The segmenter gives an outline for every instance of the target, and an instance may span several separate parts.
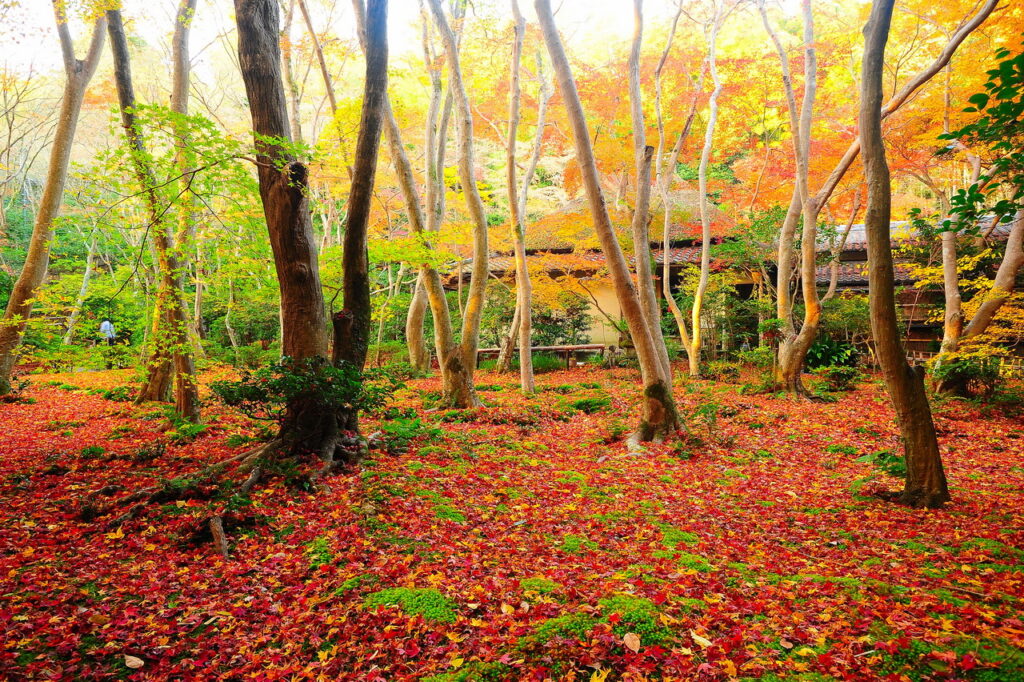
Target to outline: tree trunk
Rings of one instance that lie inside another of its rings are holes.
[[[387,81],[387,0],[367,0],[363,41],[366,47],[366,74],[359,130],[353,167],[353,180],[350,188],[343,245],[343,309],[335,314],[333,322],[336,329],[340,318],[344,319],[348,334],[341,339],[342,345],[338,348],[336,334],[333,355],[334,363],[347,362],[361,371],[365,365],[370,332],[372,307],[370,297],[368,252],[367,247],[369,221],[379,146],[386,103]],[[361,10],[363,0],[355,0]],[[300,6],[304,8],[303,0],[299,0]]]
[[[327,360],[327,326],[308,196],[308,168],[276,140],[291,141],[285,93],[281,78],[278,34],[279,20],[276,0],[235,0],[239,61],[249,103],[257,155],[259,188],[280,288],[281,308],[282,355],[294,362]],[[337,421],[311,414],[300,400],[287,406],[279,438],[292,455],[310,451],[321,452],[337,438]]]
[[[487,219],[475,177],[475,169],[472,113],[468,96],[463,80],[456,37],[449,24],[440,0],[427,0],[444,45],[447,61],[450,87],[453,94],[457,113],[456,124],[458,139],[458,160],[459,176],[473,229],[473,263],[468,294],[463,315],[460,349],[464,368],[471,380],[476,366],[480,324],[485,302],[486,285],[489,273],[489,260]]]
[[[578,160],[592,218],[605,255],[618,302],[621,309],[638,355],[644,387],[642,422],[630,442],[662,440],[673,436],[678,428],[678,418],[671,385],[671,378],[665,375],[625,259],[612,226],[599,180],[595,159],[584,114],[569,63],[556,28],[549,0],[535,0],[535,7],[572,128]]]
[[[501,340],[500,345],[500,351],[496,362],[495,371],[499,373],[507,373],[511,371],[511,365],[512,355],[517,346],[517,342],[519,338],[519,331],[522,323],[521,314],[522,309],[521,300],[521,294],[517,294],[513,317],[509,325],[508,332]]]
[[[62,341],[64,345],[71,345],[73,341],[75,328],[87,295],[88,287],[94,267],[96,253],[96,236],[97,228],[95,224],[91,231],[88,246],[85,268],[82,278],[82,282],[69,318],[66,331]]]
[[[634,0],[634,34],[628,64],[629,91],[636,174],[636,201],[631,222],[634,251],[634,265],[637,277],[638,293],[652,339],[665,375],[671,378],[672,371],[661,325],[661,308],[655,288],[649,232],[650,217],[651,170],[654,148],[647,145],[640,82],[640,61],[643,33],[643,0]]]
[[[517,0],[511,0],[515,32],[512,56],[510,98],[506,158],[508,191],[516,269],[517,303],[516,315],[519,321],[513,323],[508,344],[510,350],[515,344],[513,334],[518,334],[520,349],[520,383],[522,392],[527,395],[535,392],[535,385],[532,358],[532,288],[526,253],[524,220],[525,194],[529,184],[529,179],[524,183],[522,199],[518,194],[515,157],[521,98],[520,75],[521,58],[525,28],[525,20],[521,14]],[[542,134],[544,124],[542,112],[538,124],[538,137]],[[542,93],[541,108],[547,105]]]
[[[718,75],[716,58],[718,33],[722,20],[722,4],[715,2],[715,13],[709,37],[709,49],[708,64],[714,87],[709,100],[709,113],[698,171],[698,187],[702,232],[701,265],[698,285],[694,298],[691,314],[691,324],[692,330],[690,344],[686,349],[689,362],[689,373],[691,377],[699,377],[702,340],[701,318],[704,296],[709,282],[710,268],[711,224],[707,193],[707,170],[712,149],[713,137],[718,115],[718,98],[723,87]]]
[[[149,228],[157,254],[158,285],[157,296],[159,314],[154,316],[157,323],[154,327],[153,353],[149,367],[149,375],[140,392],[140,400],[158,383],[162,384],[171,360],[173,364],[175,383],[175,410],[181,418],[196,422],[199,416],[198,399],[180,276],[171,230],[163,217],[165,213],[156,190],[157,183],[146,151],[144,138],[134,114],[135,101],[127,42],[119,10],[109,10],[107,16],[121,116],[136,178],[142,190],[149,215]]]
[[[405,330],[410,363],[415,371],[420,374],[424,374],[429,371],[430,355],[425,342],[424,333],[424,321],[428,304],[426,292],[425,276],[421,268],[415,282],[406,320]]]
[[[37,291],[45,279],[49,262],[50,245],[53,239],[53,226],[60,212],[72,145],[86,88],[97,67],[105,38],[106,20],[102,18],[96,21],[85,60],[75,58],[73,44],[62,3],[54,0],[54,9],[66,77],[43,193],[36,216],[23,268],[12,289],[0,329],[0,396],[12,390],[10,380],[16,358],[15,352],[20,343],[29,318]]]
[[[894,272],[890,238],[891,198],[890,179],[883,140],[881,107],[884,54],[895,0],[875,0],[864,32],[865,44],[862,68],[860,115],[859,121],[868,189],[868,199],[865,226],[868,242],[870,315],[875,348],[897,416],[905,448],[907,475],[900,501],[910,506],[938,508],[950,499],[930,408],[925,391],[922,371],[909,366],[899,335],[894,289]]]
[[[998,311],[1014,291],[1017,274],[1024,265],[1024,210],[1018,210],[1014,218],[1004,254],[990,288],[979,307],[964,330],[963,340],[971,339],[983,333],[988,327]]]

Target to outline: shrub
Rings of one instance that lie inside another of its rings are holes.
[[[428,442],[434,440],[443,433],[441,429],[427,425],[419,418],[412,419],[396,419],[380,426],[386,440],[388,451],[394,453],[401,453],[408,449],[409,445],[414,439],[421,437]]]
[[[543,577],[532,577],[520,580],[520,587],[525,591],[531,591],[543,594],[553,593],[562,587],[559,583]]]
[[[558,638],[580,642],[586,641],[591,631],[598,621],[591,616],[581,613],[571,613],[549,619],[538,625],[533,635],[524,639],[524,645],[532,642],[547,643]]]
[[[738,379],[740,375],[740,368],[739,364],[727,361],[720,361],[715,361],[709,362],[704,370],[704,374],[707,378],[719,381],[727,382]]]
[[[102,397],[107,400],[121,402],[126,402],[133,401],[136,395],[136,391],[134,387],[124,386],[120,386],[102,391]]]
[[[820,367],[833,366],[855,366],[858,356],[858,351],[852,344],[842,341],[838,341],[826,336],[817,339],[808,350],[806,361],[807,367],[812,370]]]
[[[211,389],[225,404],[239,408],[242,412],[253,418],[279,421],[283,419],[287,405],[293,401],[303,401],[311,410],[325,413],[343,411],[378,411],[384,408],[402,383],[389,368],[381,368],[361,371],[349,364],[334,366],[318,358],[295,361],[285,357],[282,362],[245,373],[239,381],[222,381],[211,383]]]
[[[842,366],[823,366],[815,369],[814,373],[824,380],[825,386],[828,390],[835,391],[848,391],[853,389],[859,381],[863,380],[863,375],[856,367]]]
[[[934,362],[931,367],[932,376],[940,386],[964,397],[975,395],[989,398],[1002,383],[998,358],[963,354],[954,354],[940,362]]]
[[[763,346],[744,351],[739,351],[737,354],[740,363],[763,369],[771,367],[773,363],[775,354],[772,348],[768,346]]]
[[[369,594],[364,600],[364,607],[373,608],[383,606],[396,606],[408,615],[421,615],[424,619],[437,622],[452,623],[456,621],[456,604],[434,589],[411,588],[388,588]]]

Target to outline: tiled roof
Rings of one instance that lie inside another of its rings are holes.
[[[856,261],[854,262],[844,262],[839,264],[838,273],[838,285],[847,288],[868,287],[867,261]],[[895,272],[895,281],[897,285],[913,284],[914,280],[911,275],[911,267],[897,263],[894,268]],[[831,277],[831,265],[827,264],[816,268],[816,281],[821,285],[828,285]]]

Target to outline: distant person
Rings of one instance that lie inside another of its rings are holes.
[[[117,336],[116,331],[113,324],[108,318],[104,318],[100,326],[100,333],[107,345],[114,346]]]
[[[749,342],[750,341],[744,340],[740,348],[741,353],[742,352],[748,352],[751,350],[751,346]]]

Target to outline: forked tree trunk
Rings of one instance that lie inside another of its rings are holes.
[[[900,501],[910,506],[938,508],[950,499],[930,408],[925,391],[923,373],[909,365],[900,339],[894,292],[894,270],[890,239],[891,187],[882,134],[881,100],[885,49],[895,0],[875,0],[864,31],[865,41],[863,61],[859,123],[868,189],[868,197],[865,227],[867,234],[869,266],[869,304],[874,345],[896,413],[904,443],[907,475]]]
[[[157,183],[146,148],[144,137],[134,113],[136,102],[133,87],[128,46],[119,10],[109,10],[107,15],[121,117],[136,179],[140,186],[148,212],[149,228],[157,254],[158,281],[152,356],[148,366],[149,374],[140,393],[140,400],[151,397],[146,394],[158,384],[169,383],[172,367],[176,378],[175,409],[180,418],[195,421],[199,418],[198,398],[179,269],[171,229],[164,217],[165,211],[156,189]]]
[[[631,439],[633,443],[642,441],[661,440],[672,437],[678,428],[678,416],[672,391],[671,380],[664,372],[624,256],[611,223],[600,182],[584,114],[569,63],[556,27],[549,0],[535,0],[535,7],[573,132],[577,156],[592,218],[605,255],[617,299],[637,351],[644,385],[641,425]]]
[[[424,274],[421,269],[413,285],[413,292],[405,324],[405,330],[410,363],[413,368],[417,373],[423,374],[430,370],[430,354],[426,345],[423,331],[427,305],[427,298]]]
[[[16,353],[31,313],[36,293],[44,280],[48,269],[50,248],[53,237],[54,224],[60,212],[72,146],[86,88],[98,65],[106,33],[106,18],[96,20],[86,58],[82,60],[77,59],[64,10],[64,3],[54,0],[54,9],[66,77],[46,178],[23,268],[11,291],[7,307],[0,326],[0,396],[11,391],[10,381],[16,358]]]
[[[94,267],[96,254],[97,226],[93,225],[90,235],[87,250],[87,256],[81,284],[75,302],[68,320],[66,331],[62,341],[64,345],[71,345],[74,337],[74,332],[86,298],[89,284]]]
[[[347,363],[362,371],[365,365],[371,326],[372,307],[369,287],[368,229],[382,123],[387,105],[387,0],[368,0],[362,41],[366,48],[366,73],[359,130],[353,167],[353,179],[349,195],[343,246],[343,309],[335,314],[333,322],[335,329],[333,356],[334,364]],[[348,430],[355,430],[357,414],[349,415]],[[343,324],[348,334],[337,334],[339,324]],[[361,10],[363,0],[355,0]]]

